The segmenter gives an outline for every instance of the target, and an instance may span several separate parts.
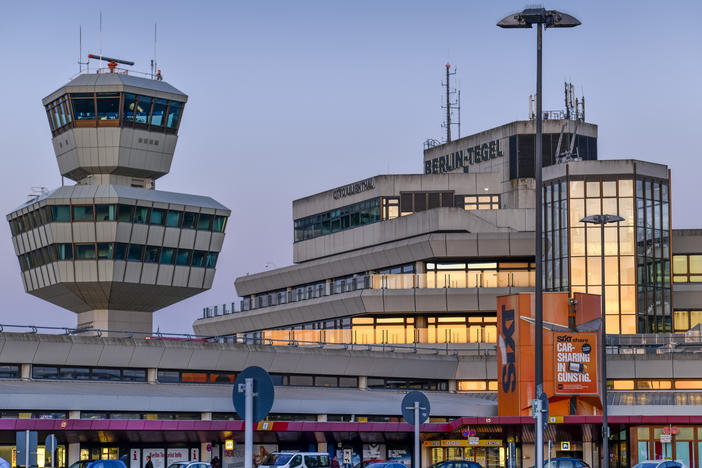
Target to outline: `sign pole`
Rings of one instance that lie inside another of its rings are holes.
[[[415,401],[414,404],[414,468],[420,468],[420,459],[419,461],[420,453],[420,414],[419,401]]]
[[[30,431],[26,429],[25,434],[25,468],[29,468],[29,448],[30,444],[29,443]]]
[[[548,457],[548,468],[552,468],[552,454],[551,456],[552,450],[552,446],[553,442],[554,441],[550,440],[548,442],[548,452],[549,450]]]
[[[252,468],[253,462],[253,403],[253,378],[245,378],[245,420],[244,424],[245,430],[245,459],[244,468]]]

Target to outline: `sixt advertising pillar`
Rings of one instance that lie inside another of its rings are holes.
[[[543,300],[544,331],[543,350],[544,391],[549,398],[549,416],[586,415],[601,414],[600,389],[598,385],[599,327],[600,296],[576,293],[574,304],[569,303],[569,293],[545,293]],[[498,416],[528,416],[531,412],[531,402],[534,397],[535,351],[534,295],[529,293],[498,297],[497,306],[498,336],[497,370],[498,384]]]

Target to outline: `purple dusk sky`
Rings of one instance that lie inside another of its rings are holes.
[[[445,62],[457,66],[462,99],[462,136],[527,117],[529,96],[535,89],[535,31],[497,29],[497,20],[526,6],[523,2],[433,1],[261,1],[166,1],[7,2],[0,17],[0,48],[3,64],[1,125],[5,181],[2,187],[2,212],[6,214],[25,201],[32,187],[55,188],[61,184],[42,99],[78,73],[78,31],[83,26],[83,57],[99,51],[101,41],[103,54],[136,61],[135,70],[148,71],[153,52],[153,24],[158,22],[158,62],[166,81],[189,95],[171,173],[157,181],[157,189],[213,196],[232,211],[213,289],[156,313],[154,323],[161,331],[187,333],[205,306],[234,300],[234,277],[292,263],[291,200],[378,174],[422,172],[422,141],[442,137],[441,84]],[[585,94],[587,121],[599,125],[599,159],[634,158],[666,164],[672,169],[673,227],[702,227],[700,197],[696,191],[702,169],[698,136],[702,98],[699,77],[702,73],[702,1],[554,1],[544,6],[572,13],[584,23],[576,29],[547,30],[544,34],[544,109],[561,109],[563,80],[574,82],[578,96]],[[0,291],[4,300],[0,323],[75,326],[75,315],[24,293],[7,223],[0,223]],[[99,11],[103,15],[102,40],[99,34]]]

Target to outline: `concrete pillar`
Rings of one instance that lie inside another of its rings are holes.
[[[358,381],[359,389],[362,390],[366,390],[368,389],[367,380],[367,376],[360,376],[358,377]]]
[[[535,457],[534,444],[532,443],[528,444],[523,442],[522,445],[522,466],[527,467],[534,466],[536,462]]]
[[[320,422],[327,422],[327,415],[325,414],[318,414],[317,417],[317,421]]]
[[[157,383],[157,369],[155,368],[148,368],[147,371],[147,382],[150,383]]]
[[[212,420],[212,413],[210,412],[202,412],[201,415],[201,420]]]
[[[457,381],[454,379],[449,379],[448,384],[448,389],[449,393],[456,393],[457,391]]]
[[[68,466],[80,460],[80,443],[69,443],[68,446]]]
[[[137,339],[142,339],[152,334],[152,312],[141,312],[103,309],[77,313],[77,328],[83,328],[105,330],[115,330],[127,332],[134,332],[133,337]],[[101,336],[124,337],[129,336],[129,333],[103,332]]]
[[[205,442],[200,444],[200,461],[210,463],[212,458],[212,451],[208,451],[207,448],[210,444],[209,442]]]
[[[425,265],[424,261],[419,261],[415,262],[415,271],[417,274],[421,274],[426,273]]]
[[[332,280],[330,279],[326,279],[325,282],[325,295],[327,295],[327,296],[332,294]]]
[[[21,364],[21,379],[24,380],[30,380],[31,378],[31,371],[32,367],[31,364]]]
[[[594,467],[592,453],[592,442],[583,442],[582,445],[583,457],[583,461],[585,461],[590,467]]]
[[[71,419],[79,419],[81,418],[81,414],[80,410],[70,410],[68,413],[68,418]]]

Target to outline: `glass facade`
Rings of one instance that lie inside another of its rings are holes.
[[[611,176],[595,175],[547,182],[544,187],[544,290],[581,292],[600,295],[604,285],[607,332],[613,334],[672,332],[670,264],[670,218],[667,180],[632,176]],[[621,222],[605,225],[603,244],[601,226],[580,222],[583,217],[601,214],[617,215],[625,219]],[[601,278],[602,258],[604,253],[605,278]]]

